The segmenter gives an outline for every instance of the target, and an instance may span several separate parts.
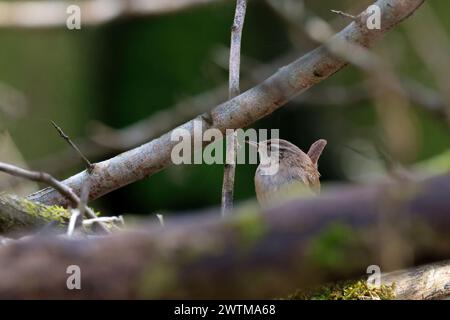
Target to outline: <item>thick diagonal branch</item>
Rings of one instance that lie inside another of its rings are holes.
[[[335,56],[326,48],[333,47],[335,43],[352,43],[366,47],[370,47],[377,40],[396,25],[408,17],[422,4],[424,0],[380,0],[375,3],[381,8],[381,29],[368,29],[366,23],[370,13],[365,11],[358,16],[358,20],[353,22],[340,32],[331,38],[328,42],[281,69],[265,81],[233,99],[214,108],[211,112],[203,114],[179,127],[189,130],[193,137],[194,120],[201,121],[203,129],[216,128],[223,132],[228,128],[236,129],[245,127],[273,112],[298,95],[337,72],[347,64],[343,59]],[[171,165],[171,150],[179,142],[171,140],[171,131],[159,138],[108,160],[98,163],[95,171],[91,177],[92,181],[90,197],[94,199],[121,187],[156,173]],[[48,204],[58,204],[67,205],[67,200],[52,189],[45,189],[29,196],[29,199]],[[79,194],[84,181],[88,177],[88,173],[84,171],[64,181],[74,191]]]

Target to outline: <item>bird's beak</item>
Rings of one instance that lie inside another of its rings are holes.
[[[253,141],[247,140],[248,141],[244,141],[251,146],[257,148],[258,150],[258,143],[257,143]]]

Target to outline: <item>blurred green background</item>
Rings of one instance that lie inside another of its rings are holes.
[[[114,128],[123,128],[187,98],[226,83],[228,77],[227,70],[218,62],[217,53],[226,51],[230,41],[230,29],[234,12],[234,0],[161,16],[122,20],[96,27],[85,27],[80,31],[69,31],[65,27],[39,30],[0,29],[0,82],[12,87],[22,93],[27,101],[27,109],[19,116],[8,116],[0,111],[0,130],[9,134],[31,169],[38,160],[66,148],[66,144],[55,132],[49,121],[54,120],[73,138],[86,137],[94,120]],[[413,165],[440,155],[450,148],[449,123],[414,104],[407,111],[414,130],[413,140],[414,151],[403,158],[389,148],[389,136],[383,130],[382,120],[372,99],[364,99],[343,105],[308,103],[308,99],[290,103],[268,117],[254,124],[254,128],[280,128],[280,137],[295,143],[304,150],[318,138],[326,138],[329,143],[320,161],[320,169],[324,183],[367,180],[361,172],[370,176],[385,172],[383,157],[408,165]],[[107,214],[138,213],[146,214],[194,209],[220,205],[223,166],[219,165],[191,165],[174,167],[116,191],[98,200],[94,205]],[[245,22],[242,51],[243,59],[242,77],[257,64],[271,61],[293,50],[300,56],[316,46],[298,30],[284,21],[265,1],[250,1]],[[409,77],[439,92],[440,88],[434,73],[412,46],[407,25],[421,19],[419,12],[403,25],[390,32],[374,50],[390,60],[396,72],[403,77]],[[328,9],[353,10],[371,1],[305,1],[306,8],[340,28],[348,23],[346,19],[338,17]],[[235,201],[240,201],[254,197],[253,177],[256,165],[241,165],[237,167]],[[338,86],[344,89],[365,82],[365,76],[355,67],[349,66],[318,86],[317,90],[324,86]],[[450,2],[439,0],[430,2],[446,32],[450,36],[450,22],[447,18]],[[61,180],[83,169],[81,161],[78,165],[56,173]],[[91,161],[104,160],[116,153],[110,152]],[[371,149],[383,151],[379,154]]]

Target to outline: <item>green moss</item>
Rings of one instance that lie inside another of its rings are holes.
[[[175,287],[178,280],[177,271],[173,266],[162,259],[162,260],[151,264],[148,268],[145,268],[141,276],[138,281],[139,288],[138,289],[138,294],[139,298],[149,299],[158,297],[162,297],[166,292],[170,292]]]
[[[340,266],[344,266],[348,263],[348,259],[350,252],[354,258],[360,247],[360,244],[354,230],[347,226],[339,223],[333,223],[326,227],[312,242],[310,248],[310,257],[312,262],[316,265],[326,268],[339,268]]]
[[[287,298],[291,300],[295,299],[310,300],[390,300],[395,299],[395,284],[387,285],[382,284],[379,288],[368,285],[366,281],[362,280],[358,280],[356,281],[350,281],[321,287],[314,290],[306,291],[299,290]]]
[[[264,220],[263,221],[263,216],[256,211],[252,208],[241,209],[240,212],[236,212],[233,218],[230,222],[234,231],[236,232],[239,243],[242,247],[247,248],[251,246],[254,243],[261,239],[267,231],[267,226]]]
[[[20,206],[24,209],[24,211],[38,219],[43,219],[49,221],[56,221],[62,224],[66,224],[70,216],[68,211],[62,207],[54,205],[55,206],[47,206],[43,205],[30,201],[26,199],[19,199],[18,202]]]
[[[61,227],[67,224],[70,218],[70,212],[62,207],[56,206],[49,206],[33,202],[17,196],[0,193],[0,232],[9,232],[22,231],[27,229],[40,227],[52,222],[56,222],[59,227]]]

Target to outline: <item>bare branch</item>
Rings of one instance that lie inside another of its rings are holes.
[[[75,207],[78,205],[79,199],[77,195],[68,187],[65,184],[61,183],[49,174],[42,172],[36,172],[27,170],[8,164],[0,162],[0,170],[11,175],[18,177],[27,179],[35,182],[39,182],[44,183],[52,187],[64,197],[70,201],[72,206]]]
[[[85,140],[76,141],[76,143],[89,158],[97,158],[118,151],[122,152],[140,145],[151,139],[153,139],[197,115],[210,110],[212,105],[216,105],[227,99],[229,88],[229,84],[224,84],[192,97],[183,100],[171,107],[157,112],[127,127],[120,129],[116,129],[110,128],[104,125],[96,125],[92,134]],[[44,158],[38,160],[33,163],[33,167],[45,169],[52,168],[53,172],[58,172],[72,166],[77,164],[72,155],[72,149],[70,148]],[[250,71],[248,76],[242,81],[244,86],[248,86],[252,83],[257,82],[271,74],[272,70],[277,69],[288,61],[292,60],[296,55],[292,54],[280,57],[270,63]],[[313,103],[324,103],[323,99],[320,100],[321,94],[315,94]]]
[[[379,55],[375,54],[359,44],[349,43],[343,41],[332,43],[327,46],[332,53],[344,59],[350,63],[358,67],[367,74],[368,78],[369,90],[373,97],[379,118],[380,118],[379,124],[385,137],[386,145],[390,153],[397,159],[401,159],[404,161],[414,158],[417,148],[417,139],[410,111],[409,95],[405,91],[393,67],[389,65],[389,59],[382,59]],[[295,20],[291,22],[300,29],[304,29],[310,38],[321,43],[325,43],[335,32],[329,23],[318,17],[310,13],[305,21],[299,21]],[[281,11],[281,14],[287,19],[292,19],[290,12]],[[358,15],[355,24],[364,23]],[[387,163],[390,167],[393,163]]]
[[[356,16],[346,13],[342,11],[336,10],[329,10],[332,12],[341,16],[352,19],[352,20],[356,20],[357,18]]]
[[[229,64],[229,99],[232,99],[240,94],[240,73],[241,51],[241,44],[242,34],[245,18],[247,4],[247,0],[237,0],[234,20],[231,33],[231,40]],[[227,134],[226,144],[227,142],[226,155],[227,161],[224,168],[222,191],[222,216],[228,215],[233,209],[233,202],[234,186],[236,163],[235,164],[236,154],[236,137],[234,132]]]
[[[7,173],[14,176],[27,179],[32,181],[39,182],[46,184],[50,186],[59,193],[62,197],[68,201],[72,207],[76,208],[81,203],[80,199],[71,189],[71,188],[55,179],[54,177],[46,173],[42,172],[38,172],[26,170],[12,165],[0,162],[0,171]],[[85,206],[85,210],[86,214],[89,218],[97,218],[96,214],[89,207]],[[104,231],[109,233],[109,231],[104,225],[100,225]]]
[[[79,222],[80,213],[78,209],[71,209],[71,215],[67,229],[66,235],[70,238],[73,234]]]
[[[203,131],[209,128],[216,128],[222,132],[229,128],[235,129],[245,127],[275,111],[298,95],[337,72],[347,64],[345,60],[330,52],[329,48],[343,43],[354,44],[363,47],[368,47],[399,23],[409,17],[425,0],[394,1],[390,0],[379,0],[375,3],[381,8],[382,16],[381,30],[368,30],[365,21],[369,16],[366,11],[360,15],[361,23],[352,23],[330,39],[323,45],[281,69],[265,81],[231,100],[216,107],[210,112],[202,115],[180,126],[190,132],[193,137],[194,120],[201,122]],[[171,165],[171,154],[172,148],[179,143],[171,140],[171,131],[159,138],[108,160],[98,163],[92,175],[92,181],[90,198],[94,199],[114,190],[162,170]],[[28,196],[29,199],[43,203],[67,205],[67,200],[52,189],[45,189]],[[82,172],[64,181],[66,185],[79,194],[83,183],[88,176],[88,172]]]
[[[69,136],[65,134],[61,128],[53,121],[51,121],[52,124],[55,128],[61,137],[73,148],[83,161],[85,163],[86,167],[89,172],[92,172],[94,168],[94,163],[93,165],[70,138]]]
[[[76,227],[82,226],[82,221],[85,214],[89,197],[91,179],[88,177],[82,186],[80,199],[77,205],[77,209],[72,210],[72,215],[68,226],[67,235],[71,237]],[[53,121],[50,121],[55,128],[61,137],[73,148],[83,161],[85,163],[88,173],[91,175],[95,168],[95,164],[92,164],[76,145],[70,138],[69,136],[65,134],[61,128]],[[92,216],[89,217],[93,218]]]
[[[98,158],[118,151],[122,152],[140,145],[152,139],[200,113],[207,111],[211,105],[215,105],[226,99],[228,85],[221,85],[211,90],[183,100],[171,107],[157,112],[148,117],[126,127],[119,129],[110,128],[103,125],[97,125],[95,130],[88,137],[77,139],[75,143],[82,149],[85,155],[90,158]],[[314,87],[303,94],[292,100],[305,106],[327,107],[331,106],[345,108],[372,97],[371,93],[360,84],[342,86],[326,85]],[[410,78],[402,78],[401,83],[404,91],[408,96],[409,100],[440,120],[445,119],[445,110],[446,106],[441,96],[434,90]],[[51,170],[52,174],[78,165],[72,154],[72,148],[67,148],[48,156],[31,162],[34,168]],[[242,82],[246,86],[270,75],[270,71],[276,69],[286,61],[288,57],[294,57],[294,52],[282,56],[267,64],[257,64],[251,69],[241,65],[242,72],[248,72]]]
[[[90,179],[87,179],[85,183],[82,187],[80,199],[80,201],[78,204],[78,209],[82,218],[84,215],[85,209],[86,209],[89,198],[90,186]]]
[[[229,99],[232,99],[240,94],[240,74],[241,52],[242,33],[246,14],[247,0],[237,0],[234,21],[232,26],[231,37],[230,53],[229,68]]]
[[[368,76],[369,91],[373,96],[379,119],[379,124],[386,139],[386,144],[390,153],[397,159],[407,160],[413,158],[417,147],[415,143],[417,139],[410,114],[410,105],[407,94],[404,90],[398,77],[393,67],[389,65],[389,59],[383,59],[378,55],[371,52],[363,46],[343,43],[337,43],[328,47],[330,51],[363,70]],[[307,26],[308,33],[314,38],[320,41],[324,41],[333,34],[333,30],[329,24],[315,16],[314,23],[308,23]],[[391,161],[386,163],[390,168],[394,162]]]
[[[305,31],[309,38],[324,45],[334,54],[359,68],[375,79],[379,85],[394,91],[398,94],[406,97],[406,94],[390,68],[377,54],[372,52],[359,43],[346,41],[343,39],[340,41],[327,41],[334,35],[335,31],[329,23],[308,11],[309,18],[297,21],[291,16],[290,12],[284,11],[278,6],[274,0],[268,0],[268,2],[277,13],[290,22],[294,24],[297,28]],[[353,18],[358,19],[355,23],[360,25],[364,25],[366,20],[366,11],[361,14]],[[341,11],[331,10],[332,12],[341,13]]]

